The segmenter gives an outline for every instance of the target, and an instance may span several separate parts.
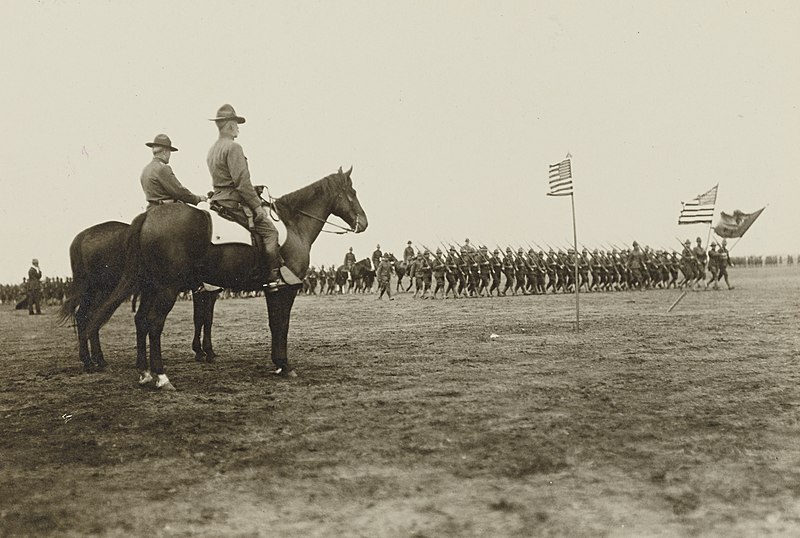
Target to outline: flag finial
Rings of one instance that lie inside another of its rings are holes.
[[[570,152],[568,150],[568,153],[567,153],[565,158],[568,159],[572,158],[572,156]]]

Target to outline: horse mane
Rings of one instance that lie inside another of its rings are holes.
[[[318,198],[322,195],[329,198],[343,188],[344,177],[339,173],[334,173],[295,191],[286,194],[274,200],[274,206],[280,218],[285,221],[294,219],[297,215],[298,210],[313,200]]]

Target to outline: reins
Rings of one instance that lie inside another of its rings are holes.
[[[342,235],[350,232],[355,233],[358,228],[359,220],[358,214],[356,217],[356,221],[353,228],[347,228],[306,212],[300,209],[294,209],[299,213],[307,217],[317,221],[340,229],[341,231],[328,230],[322,229],[321,232]],[[276,202],[278,199],[271,196],[267,187],[263,187],[266,191],[268,200],[269,214],[273,221],[280,222],[280,218],[276,210]],[[342,196],[340,192],[338,196]]]

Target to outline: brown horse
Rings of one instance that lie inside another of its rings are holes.
[[[101,304],[92,306],[87,315],[86,334],[95,334],[119,306],[137,288],[141,293],[141,301],[136,317],[137,347],[137,366],[140,372],[140,384],[152,380],[151,370],[157,376],[156,387],[173,388],[164,373],[161,351],[161,336],[165,320],[181,290],[194,289],[204,282],[235,290],[262,290],[263,275],[253,274],[258,251],[250,245],[237,243],[211,245],[211,218],[204,212],[182,204],[168,204],[156,207],[136,217],[130,227],[124,254],[125,269],[115,288]],[[285,224],[288,233],[280,251],[286,266],[302,280],[308,268],[310,249],[330,214],[341,218],[357,233],[367,229],[368,221],[352,186],[351,169],[345,172],[340,171],[274,201],[274,209]],[[288,287],[266,295],[272,343],[271,356],[279,374],[287,375],[291,373],[287,355],[287,343],[290,314],[297,291],[297,287]],[[150,370],[147,366],[147,341],[149,337]]]
[[[83,231],[76,236],[70,246],[70,257],[73,276],[73,283],[61,308],[60,316],[62,321],[74,317],[79,341],[79,356],[86,371],[104,368],[107,364],[103,356],[99,336],[99,326],[88,332],[87,325],[89,313],[106,300],[119,281],[125,267],[125,259],[120,254],[127,237],[130,225],[121,222],[111,221],[95,225]]]

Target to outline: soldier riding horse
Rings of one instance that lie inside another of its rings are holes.
[[[134,218],[127,236],[124,269],[115,288],[105,297],[92,303],[78,337],[96,334],[121,303],[136,289],[141,290],[141,302],[136,317],[137,347],[137,366],[140,372],[140,383],[145,384],[157,375],[156,386],[160,388],[172,388],[164,372],[161,350],[161,337],[166,317],[173,307],[179,290],[196,288],[203,282],[235,290],[261,290],[263,282],[253,271],[254,247],[241,243],[211,244],[211,223],[209,214],[182,204],[169,204],[154,208]],[[356,234],[367,229],[368,221],[352,186],[351,169],[343,173],[340,167],[338,172],[275,200],[274,209],[286,226],[287,236],[281,248],[281,254],[287,267],[302,280],[309,266],[310,249],[331,214],[341,217]],[[291,373],[287,355],[287,340],[290,315],[298,287],[292,286],[266,295],[272,343],[271,356],[279,374],[286,375]],[[146,346],[148,338],[150,343],[150,369],[147,363]]]

